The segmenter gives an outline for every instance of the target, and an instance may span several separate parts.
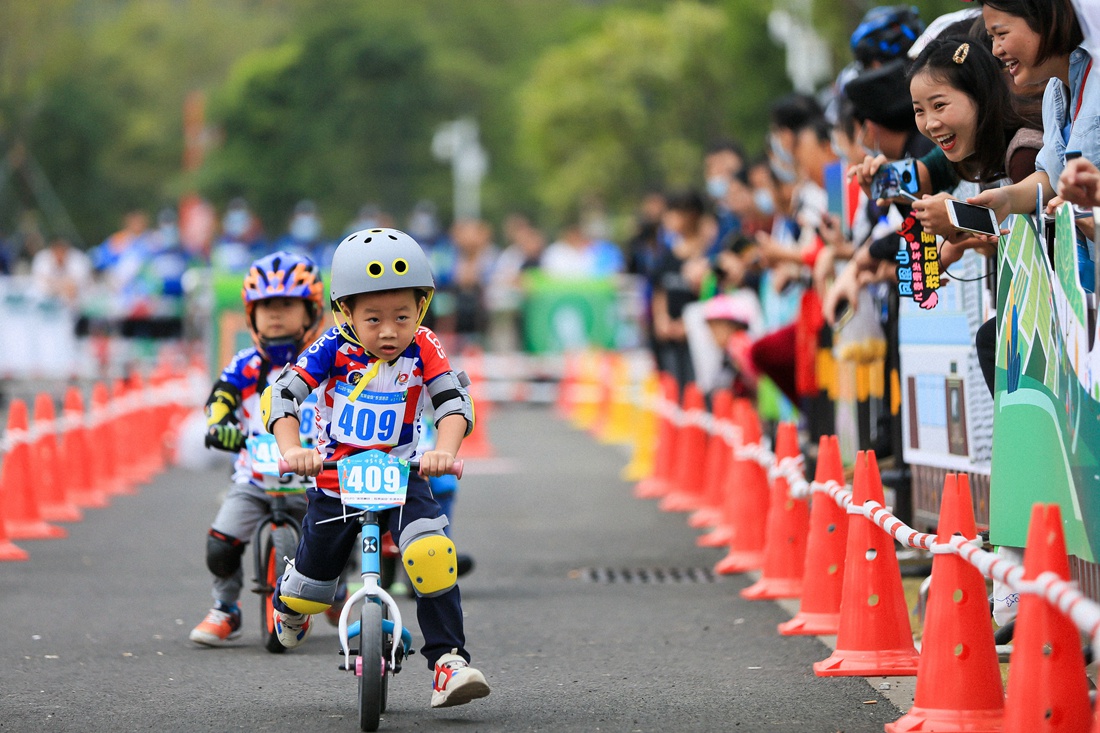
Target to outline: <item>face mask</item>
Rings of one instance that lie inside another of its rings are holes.
[[[770,150],[776,158],[785,166],[792,169],[796,166],[792,155],[782,144],[776,134],[773,133],[768,136]]]
[[[730,180],[724,176],[714,176],[706,179],[706,189],[709,196],[716,200],[720,200],[724,198],[730,186]]]
[[[298,241],[307,242],[317,239],[320,233],[320,223],[317,218],[311,215],[301,215],[294,218],[289,229],[291,236]]]
[[[768,164],[777,179],[784,184],[793,184],[797,179],[797,174],[793,167],[789,167],[774,159]]]
[[[250,214],[245,210],[241,209],[237,209],[228,212],[223,219],[223,230],[226,235],[235,238],[243,237],[248,229],[250,222]]]
[[[775,213],[775,205],[772,193],[766,189],[755,189],[753,195],[754,206],[764,215],[769,216]]]

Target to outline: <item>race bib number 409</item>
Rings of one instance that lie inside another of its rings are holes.
[[[353,403],[348,397],[355,388],[347,383],[336,384],[330,432],[338,442],[360,447],[397,445],[400,437],[405,409],[405,394],[400,392],[394,393],[362,392]]]
[[[381,451],[370,450],[343,458],[338,463],[338,474],[341,492],[341,501],[346,505],[370,511],[380,511],[405,504],[410,468],[408,463]]]

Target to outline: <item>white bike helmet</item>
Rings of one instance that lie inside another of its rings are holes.
[[[399,230],[387,228],[376,228],[354,232],[343,239],[334,252],[331,267],[330,294],[335,322],[343,334],[355,343],[361,345],[350,323],[350,314],[343,302],[347,298],[358,294],[410,288],[426,291],[426,302],[418,315],[417,326],[422,322],[435,289],[434,282],[428,258],[418,243],[409,235]]]

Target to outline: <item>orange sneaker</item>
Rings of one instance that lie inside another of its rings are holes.
[[[203,620],[190,632],[189,639],[197,643],[208,646],[220,646],[239,637],[241,633],[241,615],[239,607],[235,604],[229,612],[217,607],[211,609]]]

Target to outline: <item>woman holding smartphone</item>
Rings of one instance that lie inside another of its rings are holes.
[[[1037,187],[1041,187],[1041,201],[1051,207],[1057,183],[1066,163],[1066,151],[1076,151],[1095,165],[1100,162],[1100,77],[1090,80],[1094,61],[1082,45],[1083,35],[1070,0],[982,0],[982,10],[986,28],[993,40],[993,53],[1005,64],[1017,87],[1022,89],[1044,84],[1043,111],[1044,144],[1037,157],[1035,171],[1012,185],[982,192],[967,201],[994,209],[999,221],[1011,214],[1029,214],[1035,211]],[[1082,285],[1091,293],[1095,288],[1095,274],[1087,242],[1078,242],[1078,267]]]
[[[1001,65],[990,50],[978,42],[957,38],[932,41],[914,61],[909,73],[915,119],[919,130],[940,148],[960,179],[989,187],[1027,178],[1034,171],[1036,158],[1043,144],[1042,133],[1036,121],[1027,119],[1017,111],[1012,94],[1001,76]],[[928,197],[912,206],[927,231],[949,236],[941,249],[941,261],[945,267],[957,261],[967,248],[977,248],[987,255],[995,252],[995,242],[958,231],[952,223],[945,232],[933,206],[946,197]],[[978,329],[976,342],[980,363],[991,395],[993,391],[995,359],[996,320],[991,319]]]

